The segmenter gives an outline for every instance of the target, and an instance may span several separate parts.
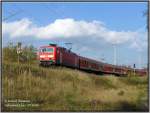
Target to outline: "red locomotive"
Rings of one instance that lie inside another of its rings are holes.
[[[142,76],[147,74],[147,70],[145,69],[136,69],[130,68],[123,66],[118,66],[105,63],[91,59],[84,57],[80,56],[69,50],[65,48],[57,46],[56,44],[51,44],[48,46],[44,46],[40,47],[38,54],[38,60],[40,61],[40,65],[44,66],[55,65],[60,65],[78,69],[92,72],[99,73],[107,74],[122,75],[124,76],[129,75],[135,74],[136,75]]]

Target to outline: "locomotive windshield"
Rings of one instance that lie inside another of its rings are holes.
[[[42,48],[41,47],[40,52],[53,52],[53,48]]]

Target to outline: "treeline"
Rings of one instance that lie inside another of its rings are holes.
[[[27,46],[23,46],[21,47],[21,51],[18,55],[17,50],[17,44],[13,44],[12,42],[10,43],[8,43],[7,46],[3,47],[2,50],[2,58],[3,62],[16,62],[27,63],[32,64],[36,62],[37,62],[37,49],[32,45]]]

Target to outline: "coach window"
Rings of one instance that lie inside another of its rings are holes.
[[[81,64],[83,64],[83,60],[81,60]]]

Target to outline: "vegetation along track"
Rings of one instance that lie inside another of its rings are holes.
[[[2,110],[5,111],[148,111],[148,76],[142,77],[128,77],[102,76],[98,76],[94,74],[82,72],[78,70],[65,68],[66,67],[59,67],[45,68],[34,65],[12,63],[8,63],[4,62],[2,66]],[[29,100],[34,106],[27,106],[26,107],[27,103],[22,103],[25,105],[20,107],[16,106],[7,106],[6,100],[14,100],[16,99],[25,100]]]

